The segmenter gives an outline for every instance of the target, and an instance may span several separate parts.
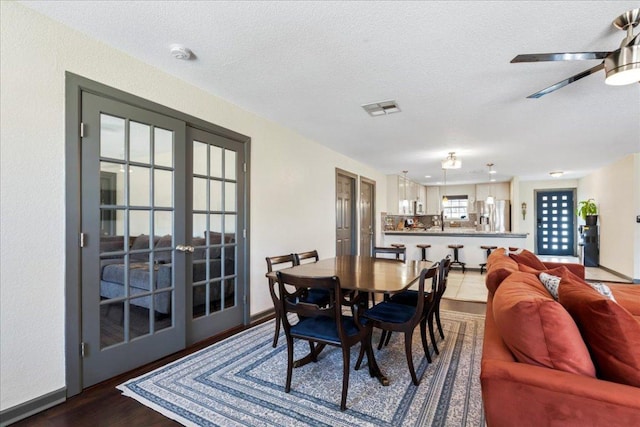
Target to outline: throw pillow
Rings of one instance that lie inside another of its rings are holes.
[[[570,372],[595,378],[595,368],[586,346],[574,321],[566,310],[550,296],[548,292],[534,275],[521,272],[514,272],[496,289],[493,301],[493,313],[496,324],[504,342],[519,362]]]
[[[545,270],[547,267],[537,258],[535,254],[525,249],[520,249],[515,251],[509,251],[509,256],[519,264],[523,264],[538,270]]]
[[[601,295],[596,291],[571,275],[563,275],[559,290],[559,301],[575,320],[593,357],[600,378],[640,388],[640,321],[633,316],[628,310],[611,300]]]
[[[613,301],[616,302],[615,298],[612,293],[610,288],[605,284],[600,282],[593,283],[587,282],[587,284],[597,291],[600,295],[604,296]]]
[[[561,279],[560,277],[545,273],[541,272],[539,276],[539,279],[554,299],[557,301],[559,297],[558,289]]]

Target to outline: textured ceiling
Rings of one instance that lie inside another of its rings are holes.
[[[621,13],[640,6],[636,1],[534,1],[324,2],[92,1],[28,1],[23,4],[252,112],[279,123],[337,151],[389,174],[408,170],[410,179],[429,185],[443,179],[439,161],[453,150],[462,158],[463,168],[446,174],[448,183],[488,182],[487,163],[494,163],[499,182],[518,175],[521,180],[548,179],[550,170],[566,170],[565,178],[577,178],[633,152],[640,152],[640,84],[619,87],[605,86],[603,70],[537,100],[525,96],[597,64],[593,61],[509,64],[515,54],[616,50],[625,34],[610,24]],[[391,99],[398,101],[402,113],[372,118],[361,109],[362,104]],[[167,48],[174,42],[188,46],[198,58],[189,62],[173,60]]]

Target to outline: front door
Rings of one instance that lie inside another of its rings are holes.
[[[574,249],[575,234],[574,225],[574,190],[564,190],[560,191],[536,191],[536,206],[537,228],[536,235],[537,253],[540,255],[564,255],[573,256],[575,252]]]
[[[359,252],[361,256],[371,256],[373,247],[374,236],[375,198],[375,182],[361,177],[360,180],[360,239]]]
[[[185,284],[186,252],[176,251],[176,247],[184,250],[186,241],[185,225],[185,122],[106,98],[82,92],[82,121],[85,127],[82,142],[81,186],[82,208],[82,272],[81,276],[82,312],[82,387],[86,387],[185,348]]]

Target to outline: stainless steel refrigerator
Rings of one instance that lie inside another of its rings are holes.
[[[476,211],[478,220],[477,229],[479,231],[486,231],[503,232],[511,230],[510,223],[510,200],[495,200],[493,204],[488,204],[484,201],[476,201]]]

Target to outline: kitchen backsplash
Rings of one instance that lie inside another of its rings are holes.
[[[439,226],[439,216],[435,215],[418,215],[414,216],[410,215],[390,215],[382,213],[382,226],[384,231],[403,229],[408,220],[414,224],[411,228],[424,229],[428,229],[435,226]],[[456,220],[445,219],[445,228],[475,228],[477,224],[477,213],[469,213],[467,219],[454,219]]]

